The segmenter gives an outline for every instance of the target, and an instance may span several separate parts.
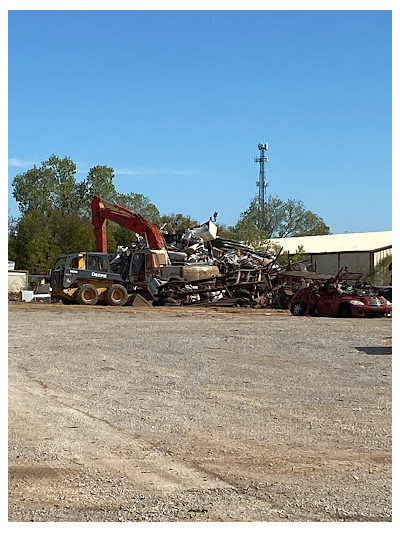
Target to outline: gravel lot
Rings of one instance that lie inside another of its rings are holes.
[[[391,319],[341,319],[293,317],[286,312],[238,309],[164,308],[144,309],[9,303],[9,521],[29,521],[261,521],[272,522],[315,521],[391,521]]]

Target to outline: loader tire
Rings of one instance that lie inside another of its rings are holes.
[[[125,305],[128,299],[128,293],[125,287],[119,284],[113,284],[107,289],[106,296],[106,301],[108,305],[115,306],[121,306]]]
[[[99,296],[96,287],[90,284],[83,284],[78,288],[76,295],[76,300],[79,304],[86,305],[95,305],[98,301]]]

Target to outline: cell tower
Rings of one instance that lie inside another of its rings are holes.
[[[266,156],[264,152],[268,150],[268,143],[259,143],[258,148],[260,151],[260,157],[254,159],[255,162],[260,163],[259,180],[255,183],[258,187],[258,210],[260,215],[259,220],[261,223],[261,213],[263,212],[265,204],[265,190],[267,186],[264,163],[268,162],[268,156]]]

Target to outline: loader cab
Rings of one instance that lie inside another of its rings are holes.
[[[63,290],[63,281],[68,255],[62,255],[57,258],[56,263],[54,267],[51,272],[50,283],[52,290],[53,294],[58,293]]]
[[[107,273],[111,273],[108,254],[95,252],[76,252],[59,256],[51,275],[51,279],[50,283],[52,288],[53,293],[59,292],[66,288],[73,286],[77,283],[79,278],[94,277],[107,277]]]
[[[96,252],[77,252],[60,256],[57,260],[54,270],[72,269],[87,270],[98,272],[110,272],[110,267],[108,254]]]

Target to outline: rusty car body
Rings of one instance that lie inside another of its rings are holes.
[[[369,288],[356,287],[345,282],[340,284],[336,278],[332,278],[329,281],[321,285],[317,282],[306,287],[301,288],[293,297],[291,301],[290,308],[291,313],[296,316],[306,315],[329,317],[382,317],[391,315],[392,311],[392,303]]]

